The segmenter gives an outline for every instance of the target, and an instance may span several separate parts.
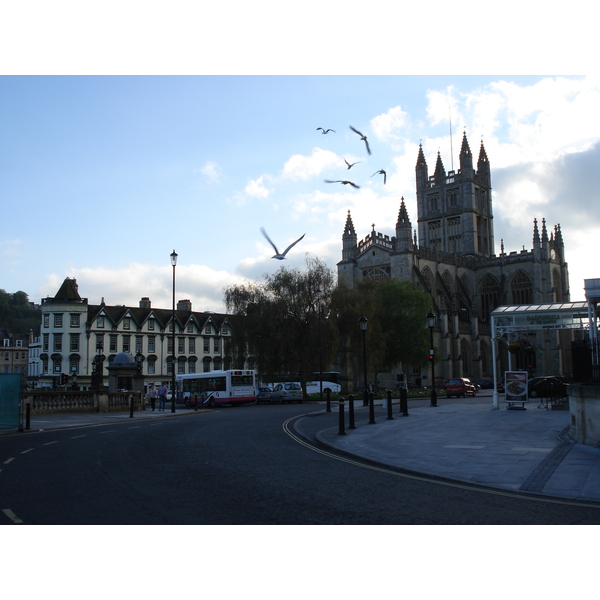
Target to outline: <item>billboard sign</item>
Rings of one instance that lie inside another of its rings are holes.
[[[507,371],[505,374],[505,401],[508,403],[524,403],[528,402],[528,375],[526,371]]]

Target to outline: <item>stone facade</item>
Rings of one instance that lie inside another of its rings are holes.
[[[490,379],[492,375],[490,327],[490,312],[499,305],[566,302],[570,299],[568,269],[560,224],[548,231],[545,219],[533,221],[532,247],[506,253],[502,240],[500,254],[495,254],[491,176],[490,164],[482,141],[476,166],[465,134],[462,141],[459,170],[446,172],[438,151],[434,174],[430,176],[422,147],[419,148],[416,166],[417,232],[413,227],[402,197],[394,236],[372,231],[359,241],[349,210],[342,238],[342,260],[337,264],[339,284],[353,287],[362,280],[387,278],[411,281],[431,294],[432,310],[438,317],[435,340],[437,359],[436,380],[440,381],[459,376]],[[566,374],[570,372],[570,332],[540,332],[526,336],[535,352],[513,356],[511,368],[525,368],[533,375]],[[404,365],[409,381],[431,386],[427,365]],[[508,369],[507,340],[502,340],[498,366],[500,372]],[[402,369],[400,365],[393,373],[379,375],[384,386],[393,385]]]
[[[172,347],[173,310],[152,308],[150,298],[142,298],[138,307],[98,305],[89,305],[87,298],[80,297],[76,280],[67,277],[55,296],[43,299],[41,307],[42,313],[40,365],[40,384],[49,386],[55,378],[67,374],[70,386],[75,376],[78,387],[83,390],[90,388],[96,355],[103,355],[103,380],[106,385],[109,366],[118,354],[124,352],[141,356],[142,371],[146,384],[171,381],[173,355],[176,359],[176,373],[181,374],[231,368],[225,345],[231,334],[227,314],[193,311],[190,300],[179,301],[175,313],[175,354]]]

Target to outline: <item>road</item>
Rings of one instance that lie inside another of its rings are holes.
[[[52,524],[472,524],[599,524],[600,509],[560,502],[544,503],[504,492],[498,494],[404,477],[402,473],[367,468],[310,448],[305,441],[288,434],[292,417],[323,409],[318,404],[252,405],[157,419],[23,434],[0,437],[0,524]],[[309,417],[314,430],[336,426],[336,412]]]

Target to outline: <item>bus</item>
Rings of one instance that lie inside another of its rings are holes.
[[[218,370],[209,372],[176,375],[177,396],[185,401],[186,406],[194,406],[194,402],[203,402],[204,405],[212,407],[225,404],[238,405],[256,402],[255,370]]]

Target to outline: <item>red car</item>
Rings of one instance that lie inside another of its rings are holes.
[[[451,378],[446,384],[446,396],[449,397],[453,396],[460,397],[465,397],[468,395],[475,397],[477,390],[476,386],[472,384],[470,380],[465,378]]]

